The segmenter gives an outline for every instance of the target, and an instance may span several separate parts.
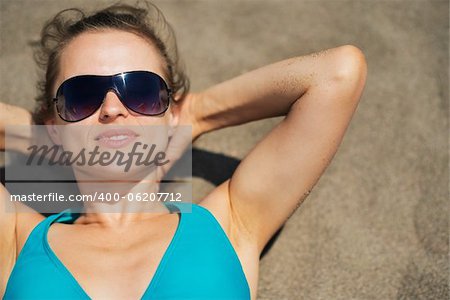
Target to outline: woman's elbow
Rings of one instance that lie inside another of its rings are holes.
[[[360,84],[364,84],[367,74],[367,64],[365,56],[361,49],[355,46],[351,45],[345,45],[340,47],[336,57],[336,64],[335,71],[333,75],[334,80],[338,82],[345,83],[350,83],[355,81]]]
[[[365,85],[367,73],[367,65],[365,56],[359,48],[351,45],[340,46],[336,53],[333,71],[331,75],[331,80],[327,80],[327,85],[334,86],[333,90],[343,96],[339,98],[345,99],[345,102],[352,106],[360,100]]]

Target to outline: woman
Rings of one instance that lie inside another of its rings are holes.
[[[188,93],[188,81],[160,37],[146,22],[146,11],[121,4],[69,22],[65,18],[66,12],[58,15],[43,31],[43,62],[47,71],[34,119],[36,124],[67,126],[74,123],[88,126],[123,125],[163,125],[169,128],[171,149],[178,149],[168,155],[173,160],[179,156],[186,145],[203,134],[222,128],[269,117],[286,116],[272,131],[249,152],[230,179],[192,206],[192,213],[170,214],[172,208],[159,207],[158,213],[149,214],[145,211],[130,213],[120,201],[114,205],[115,214],[107,213],[94,203],[86,205],[81,216],[63,212],[47,218],[36,212],[22,213],[25,209],[22,204],[9,202],[9,193],[2,187],[1,205],[17,213],[0,212],[1,254],[1,289],[7,299],[13,298],[202,299],[256,299],[259,255],[271,237],[287,220],[310,192],[336,152],[361,96],[366,78],[365,57],[357,47],[346,45],[311,55],[291,58],[260,68],[196,93]],[[121,78],[129,83],[139,82],[158,83],[159,103],[150,110],[126,97],[127,89],[110,85]],[[89,88],[95,96],[81,99],[73,82]],[[183,125],[193,126],[190,141],[175,133]],[[49,134],[55,142],[64,137],[56,131]],[[158,179],[162,174],[151,173]],[[107,83],[103,83],[97,78],[104,78]],[[80,191],[86,187],[79,183]],[[174,98],[170,104],[170,92]]]

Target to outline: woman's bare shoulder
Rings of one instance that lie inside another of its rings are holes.
[[[229,179],[214,189],[204,198],[198,204],[211,212],[227,235],[233,245],[241,245],[244,243],[251,243],[253,239],[242,226],[236,217],[235,217],[229,196]]]
[[[17,253],[21,253],[20,252],[24,245],[31,232],[41,221],[45,219],[45,216],[37,212],[33,209],[19,202],[17,210],[17,222],[16,226],[17,234]]]
[[[5,251],[4,253],[14,253],[15,259],[19,253],[29,235],[35,226],[45,218],[44,216],[33,209],[19,202],[13,202],[9,201],[10,197],[9,193],[3,185],[0,185],[0,204],[2,208],[0,210],[0,234],[2,239],[3,245],[7,245]]]
[[[41,221],[46,217],[20,203],[13,203],[9,201],[10,195],[4,186],[0,183],[0,253],[3,253],[0,257],[0,269],[4,271],[0,273],[0,295],[4,292],[11,271],[22,248],[24,243],[32,229]]]

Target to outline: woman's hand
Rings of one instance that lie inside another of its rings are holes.
[[[12,150],[22,152],[20,153],[25,153],[29,145],[29,141],[31,136],[31,126],[25,126],[28,125],[32,125],[32,120],[30,112],[25,109],[21,107],[8,104],[0,102],[0,151],[5,151],[6,135],[8,135],[8,150]],[[20,125],[16,126],[13,125]]]
[[[197,118],[198,113],[196,108],[202,96],[202,93],[188,93],[185,97],[177,101],[172,110],[175,118],[177,118],[177,125],[172,130],[171,137],[168,144],[166,154],[166,158],[169,162],[161,167],[161,174],[158,176],[160,180],[170,169],[178,159],[180,159],[183,154],[190,144],[198,138],[203,133],[199,125]]]
[[[192,92],[187,94],[184,98],[178,100],[177,104],[175,104],[173,109],[175,114],[178,116],[178,126],[192,126],[192,137],[190,143],[194,141],[203,133],[199,125],[198,120],[199,113],[198,106],[202,102],[203,93],[198,92],[196,93]]]

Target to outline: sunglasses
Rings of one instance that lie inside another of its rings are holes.
[[[172,92],[162,77],[152,72],[146,71],[130,71],[109,76],[93,75],[83,75],[70,78],[63,82],[58,89],[54,101],[59,116],[66,122],[78,122],[94,114],[101,106],[108,91],[114,91],[123,105],[132,111],[147,116],[156,116],[165,112],[168,108]]]

